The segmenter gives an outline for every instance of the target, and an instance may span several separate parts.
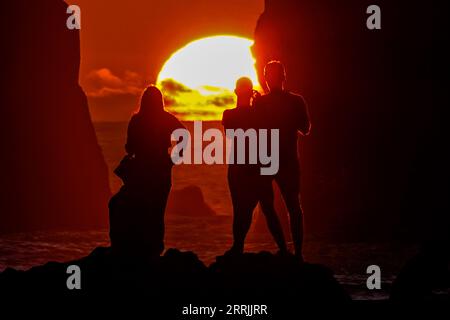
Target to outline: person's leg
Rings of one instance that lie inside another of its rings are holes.
[[[246,236],[250,228],[252,220],[252,210],[249,206],[245,206],[237,205],[235,209],[233,209],[233,242],[232,251],[236,253],[242,253],[244,250],[244,245]]]
[[[109,223],[110,231],[109,231],[111,247],[114,253],[119,256],[123,256],[126,251],[126,245],[128,238],[129,234],[128,234],[130,227],[130,222],[127,218],[129,208],[127,208],[127,200],[126,193],[123,186],[122,189],[110,199],[108,206],[109,206]]]
[[[168,178],[165,184],[160,186],[160,190],[156,199],[156,210],[155,215],[156,213],[155,230],[155,235],[154,252],[159,255],[163,253],[164,249],[165,225],[165,212],[169,195],[171,188],[171,180],[172,179]]]
[[[300,203],[299,188],[300,190],[299,176],[299,172],[298,168],[292,168],[286,169],[280,172],[275,176],[275,180],[278,185],[287,208],[289,213],[290,221],[290,227],[295,251],[295,255],[302,259],[303,259],[302,244],[303,246],[303,212]]]
[[[265,216],[267,225],[269,230],[277,245],[281,253],[284,253],[288,251],[287,248],[282,228],[276,211],[274,205],[274,197],[272,185],[272,180],[262,181],[261,188],[261,192],[260,203],[262,211]]]
[[[228,175],[228,180],[233,206],[233,245],[229,252],[230,253],[243,253],[245,239],[251,225],[253,209],[256,208],[257,200],[250,189],[244,178],[230,171]]]
[[[145,253],[151,256],[158,256],[163,253],[164,249],[165,221],[165,211],[169,194],[171,189],[171,171],[167,168],[160,168],[160,172],[152,174],[152,180],[147,180],[144,192],[142,194],[142,213],[143,217],[138,221],[139,223],[140,232],[145,249]]]

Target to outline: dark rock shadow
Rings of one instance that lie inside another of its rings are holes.
[[[306,263],[301,264],[292,257],[281,257],[268,252],[250,253],[234,257],[220,256],[211,266],[206,267],[193,252],[182,252],[176,249],[168,249],[162,257],[146,261],[126,261],[115,258],[110,248],[98,247],[88,256],[75,261],[63,263],[50,262],[42,266],[34,267],[27,271],[19,271],[9,268],[0,274],[0,293],[17,294],[26,293],[69,296],[78,295],[104,295],[125,296],[138,293],[152,298],[151,303],[168,301],[175,302],[200,300],[208,302],[233,301],[244,298],[248,301],[277,301],[280,297],[287,301],[293,299],[303,302],[310,301],[346,302],[351,300],[349,296],[334,278],[332,271],[324,266]],[[81,290],[67,290],[66,281],[69,276],[66,271],[69,265],[78,265],[81,271]]]

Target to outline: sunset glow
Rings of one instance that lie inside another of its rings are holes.
[[[235,103],[234,88],[236,80],[240,77],[247,76],[257,85],[257,78],[254,66],[255,62],[250,49],[253,44],[253,40],[234,36],[215,36],[193,41],[173,54],[165,63],[158,77],[158,85],[162,90],[166,98],[166,109],[184,120],[220,120],[224,110],[233,107]]]

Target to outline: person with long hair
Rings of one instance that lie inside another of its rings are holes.
[[[145,89],[142,96],[139,111],[131,117],[128,127],[125,149],[127,153],[126,181],[120,192],[110,202],[111,237],[112,247],[117,249],[122,254],[129,255],[158,256],[164,251],[164,214],[171,186],[171,174],[173,163],[169,154],[169,150],[172,144],[171,137],[172,132],[176,129],[184,127],[177,118],[164,110],[163,95],[157,87],[152,85]],[[118,206],[124,210],[117,210]]]

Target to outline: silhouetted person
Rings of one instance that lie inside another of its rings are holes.
[[[163,96],[159,89],[154,86],[148,86],[142,95],[140,109],[131,119],[128,127],[127,140],[125,147],[127,154],[124,165],[126,173],[125,183],[121,190],[110,200],[111,240],[112,247],[122,254],[138,256],[153,256],[160,255],[164,249],[164,214],[168,197],[171,187],[171,170],[173,165],[169,153],[171,145],[171,135],[173,130],[184,127],[175,117],[164,110]]]
[[[259,201],[262,209],[265,216],[269,229],[277,244],[281,252],[287,252],[286,244],[280,223],[274,207],[274,199],[271,180],[261,176],[258,164],[236,164],[236,158],[234,164],[228,165],[228,182],[232,200],[233,210],[233,246],[226,254],[243,254],[245,238],[251,225],[252,219],[252,214]],[[222,123],[225,129],[243,129],[244,131],[251,128],[255,128],[256,122],[254,110],[250,103],[257,92],[253,90],[253,82],[248,78],[244,77],[237,80],[235,92],[237,97],[237,108],[224,111],[223,116]],[[248,151],[248,143],[245,147],[246,153],[246,162],[249,158]],[[236,150],[234,143],[233,148]]]
[[[273,129],[279,129],[279,139],[280,143],[279,156],[279,171],[273,178],[277,184],[280,190],[290,216],[290,225],[296,256],[302,260],[303,224],[303,215],[299,197],[300,185],[300,172],[297,148],[298,132],[304,135],[308,135],[310,128],[310,123],[305,102],[302,97],[284,90],[284,85],[286,78],[284,66],[278,61],[272,61],[267,64],[264,71],[265,80],[269,89],[269,93],[255,100],[254,104],[260,128]]]

